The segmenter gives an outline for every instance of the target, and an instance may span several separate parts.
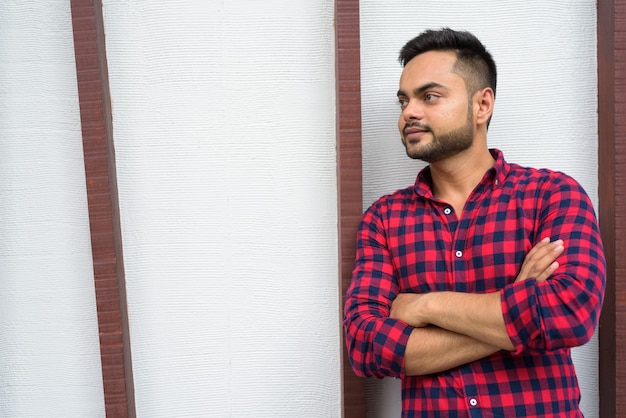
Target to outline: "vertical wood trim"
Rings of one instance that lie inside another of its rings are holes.
[[[71,7],[83,147],[95,286],[106,416],[113,418],[135,417],[135,409],[124,273],[114,150],[113,143],[111,109],[101,0],[71,0]]]
[[[362,214],[362,167],[361,144],[361,96],[360,73],[360,37],[359,0],[336,0],[335,5],[336,29],[336,76],[338,199],[339,227],[339,257],[340,303],[342,315],[345,296],[350,280],[355,258],[357,228]],[[351,368],[344,343],[342,343],[342,413],[345,418],[366,418],[365,402],[365,380],[356,376]],[[345,341],[342,334],[341,342]]]
[[[599,337],[600,348],[599,363],[600,385],[600,417],[617,417],[626,416],[626,346],[618,343],[626,339],[626,256],[626,204],[626,116],[626,65],[626,0],[598,0],[598,20],[597,24],[598,52],[598,122],[599,147],[598,151],[599,179],[599,220],[607,262],[607,282],[606,295],[600,320]]]

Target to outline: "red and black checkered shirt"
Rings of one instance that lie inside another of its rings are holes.
[[[580,392],[569,348],[588,342],[597,324],[604,294],[606,266],[595,213],[587,194],[577,182],[563,173],[529,168],[506,163],[500,151],[492,150],[496,163],[485,175],[468,199],[459,220],[451,206],[433,197],[428,166],[421,171],[414,186],[380,198],[364,214],[358,231],[356,264],[346,299],[344,325],[352,367],[359,376],[402,378],[402,417],[580,417]],[[499,291],[506,328],[515,348],[514,352],[500,351],[486,358],[440,373],[422,376],[404,376],[403,369],[405,348],[412,328],[401,321],[389,318],[390,306],[397,294],[404,292],[421,293],[447,291],[476,293]],[[541,283],[531,279],[514,283],[525,256],[533,246],[544,237],[564,240],[565,252],[557,259],[561,267],[547,280]]]

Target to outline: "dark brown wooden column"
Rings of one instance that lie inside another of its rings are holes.
[[[600,376],[600,417],[626,417],[626,345],[622,342],[626,340],[626,0],[598,0],[598,94],[599,108],[598,121],[599,143],[598,157],[599,173],[599,208],[598,213],[607,262],[607,290],[599,328],[600,356],[599,370]]]
[[[112,418],[135,417],[134,398],[123,262],[112,129],[111,109],[101,0],[71,0],[71,7],[84,157],[95,286],[106,416]]]
[[[356,233],[362,212],[362,167],[361,144],[360,37],[359,0],[336,0],[336,68],[338,183],[339,227],[339,251],[340,303],[343,311],[343,303],[350,280],[355,258]],[[344,342],[342,356],[343,414],[344,418],[366,418],[365,402],[365,380],[356,376],[352,370],[347,355],[347,351]]]

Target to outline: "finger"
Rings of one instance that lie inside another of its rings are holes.
[[[539,261],[545,254],[550,242],[550,238],[544,238],[532,248],[526,255],[524,259],[519,273],[516,281],[524,280],[530,277],[535,273],[534,269],[538,259]]]
[[[555,260],[558,255],[562,252],[563,248],[563,240],[558,240],[548,243],[543,243],[534,247],[532,253],[530,251],[526,258],[529,265],[535,267],[533,268],[542,270]],[[552,260],[548,259],[552,258]]]
[[[553,249],[558,246],[563,245],[563,241],[559,239],[552,242],[550,242],[549,238],[544,238],[531,249],[525,258],[530,261],[537,260],[541,259],[548,254],[550,254]]]
[[[550,244],[548,240],[543,240],[536,244],[526,255],[523,262],[522,267],[520,272],[523,273],[530,274],[532,269],[534,269],[537,262],[550,253]]]
[[[520,281],[532,277],[536,278],[541,276],[543,280],[553,273],[553,270],[545,271],[551,267],[555,269],[552,263],[556,261],[557,257],[564,251],[563,240],[557,240],[553,242],[548,242],[549,240],[543,239],[531,249],[525,258],[516,281]]]
[[[555,261],[553,263],[548,266],[545,270],[538,275],[536,276],[536,280],[540,282],[542,282],[549,278],[556,270],[559,266],[559,262]]]
[[[562,244],[557,242],[551,244],[549,248],[541,252],[541,257],[533,260],[530,272],[530,277],[534,277],[536,278],[543,277],[543,280],[547,279],[554,271],[558,265],[555,268],[554,264],[561,253],[563,253],[564,248]]]

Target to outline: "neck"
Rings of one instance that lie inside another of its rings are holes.
[[[434,196],[453,205],[459,214],[468,197],[484,176],[485,172],[494,165],[494,160],[486,145],[481,147],[472,146],[468,150],[447,159],[430,164]]]

